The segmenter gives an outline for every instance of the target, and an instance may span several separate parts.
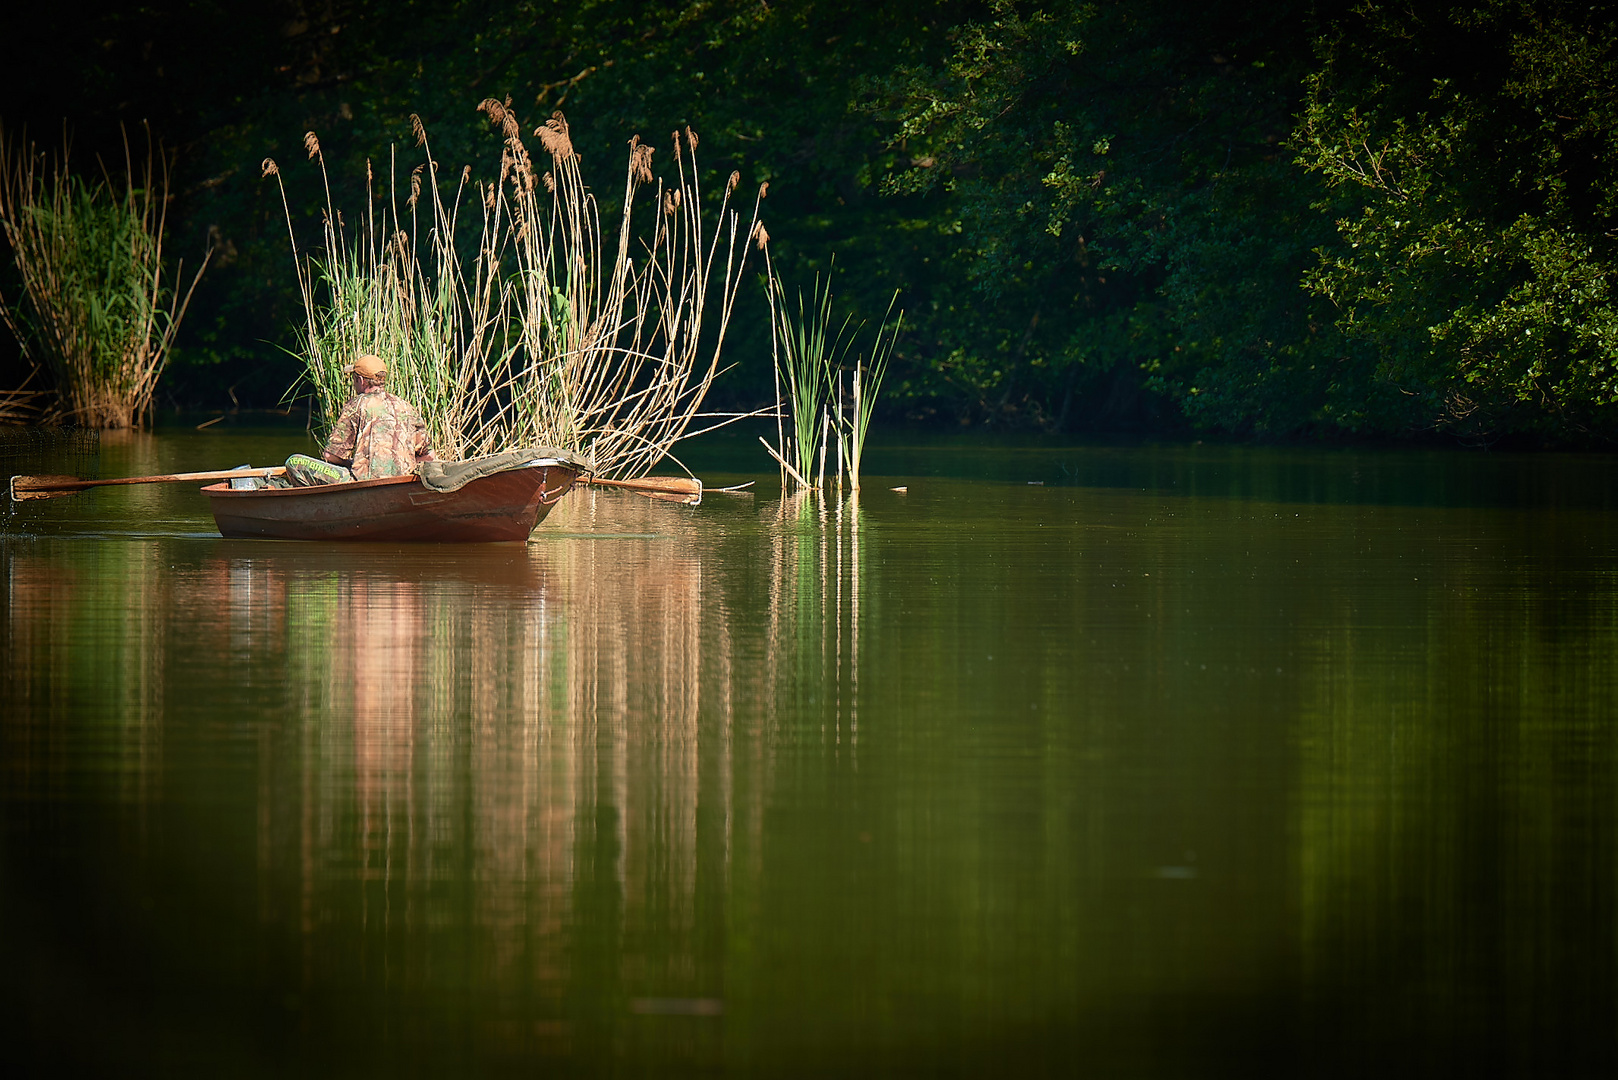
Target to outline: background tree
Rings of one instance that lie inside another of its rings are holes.
[[[1188,6],[1155,0],[863,4],[850,0],[522,1],[496,9],[465,3],[157,0],[152,5],[28,13],[9,38],[8,110],[37,128],[71,115],[82,146],[143,115],[178,153],[175,241],[216,253],[165,384],[170,403],[275,402],[296,372],[271,346],[295,323],[297,294],[285,267],[280,207],[255,177],[265,155],[284,163],[295,216],[317,235],[319,187],[294,169],[303,132],[318,128],[335,183],[360,186],[367,157],[383,172],[388,145],[406,143],[412,111],[429,123],[445,175],[489,161],[475,103],[507,97],[529,127],[565,107],[589,178],[637,133],[656,145],[688,123],[702,135],[708,164],[771,185],[767,208],[776,264],[792,287],[834,270],[837,295],[874,323],[897,287],[908,318],[883,400],[905,418],[1043,429],[1207,430],[1257,437],[1425,434],[1605,439],[1616,429],[1609,377],[1614,27],[1606,10],[1539,0],[1353,6],[1333,0],[1256,7],[1223,0]],[[756,405],[770,396],[767,310],[758,291],[738,311],[731,353],[743,366],[715,387],[722,404]]]
[[[1295,140],[1301,166],[1325,179],[1331,193],[1317,205],[1336,220],[1337,238],[1324,246],[1304,285],[1333,303],[1345,348],[1369,358],[1377,384],[1395,389],[1409,404],[1378,419],[1484,438],[1512,432],[1610,431],[1618,390],[1618,325],[1612,292],[1618,205],[1618,25],[1605,7],[1496,1],[1474,7],[1422,6],[1359,10],[1322,43],[1322,66],[1311,77]]]

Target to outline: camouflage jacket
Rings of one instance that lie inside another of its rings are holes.
[[[418,468],[417,452],[426,448],[425,424],[417,410],[406,401],[379,388],[373,388],[349,400],[340,414],[325,448],[326,455],[347,461],[355,479],[360,480],[414,474]]]

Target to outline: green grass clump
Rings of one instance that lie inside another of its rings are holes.
[[[27,141],[17,148],[0,139],[0,218],[22,286],[18,300],[0,305],[0,315],[19,340],[26,359],[50,386],[44,395],[6,395],[13,403],[28,400],[40,420],[109,429],[140,426],[149,421],[153,395],[189,301],[207,263],[207,257],[183,294],[165,284],[163,241],[168,190],[167,160],[148,138],[147,158],[137,170],[125,139],[126,171],[121,186],[108,177],[91,183],[69,172],[66,154],[48,161]]]
[[[799,289],[794,310],[783,284],[770,268],[765,284],[770,301],[777,396],[778,445],[767,448],[781,466],[783,485],[805,489],[826,487],[826,457],[835,444],[833,479],[837,490],[842,490],[845,467],[851,489],[858,492],[864,448],[878,395],[903,321],[903,312],[893,315],[896,292],[876,333],[868,360],[857,352],[850,368],[843,367],[860,328],[849,314],[834,329],[830,280],[817,275],[808,297]],[[845,399],[844,387],[852,385],[852,399]]]

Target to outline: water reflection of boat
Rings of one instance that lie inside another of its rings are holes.
[[[513,461],[508,467],[456,472],[446,468],[426,477],[404,476],[312,487],[234,489],[229,482],[204,486],[219,531],[226,537],[315,540],[470,542],[523,541],[583,472],[586,464],[566,453],[546,451],[546,456]]]

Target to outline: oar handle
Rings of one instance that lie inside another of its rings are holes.
[[[65,496],[95,487],[158,483],[207,481],[251,477],[267,477],[281,475],[286,471],[284,466],[268,467],[104,479],[100,480],[85,480],[70,476],[12,476],[10,483],[10,496],[14,501]]]

